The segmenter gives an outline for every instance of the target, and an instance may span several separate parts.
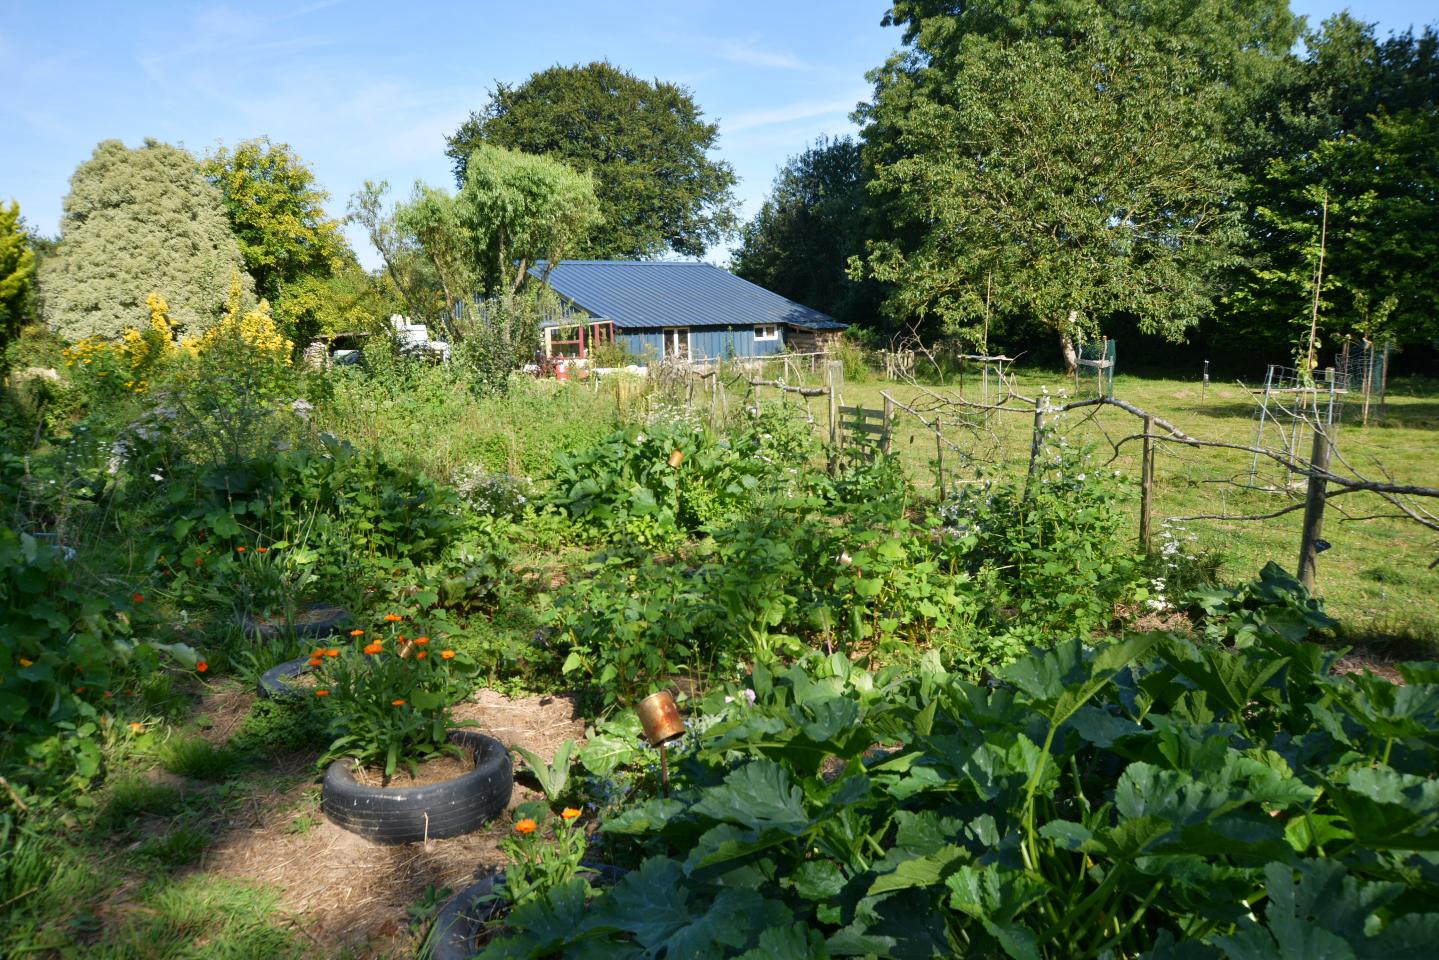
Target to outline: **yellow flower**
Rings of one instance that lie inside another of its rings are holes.
[[[561,812],[561,817],[567,821],[571,821],[582,815],[582,811],[580,809],[572,808],[566,808]]]

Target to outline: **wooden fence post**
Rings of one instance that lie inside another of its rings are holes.
[[[892,427],[894,416],[894,407],[893,400],[887,395],[883,396],[883,417],[880,449],[882,454],[886,455],[890,454],[892,447]]]
[[[937,458],[936,463],[937,484],[938,490],[938,497],[941,502],[945,499],[944,488],[944,475],[943,444],[942,435],[938,427],[938,418],[936,418],[936,425],[935,430]]]
[[[1328,473],[1331,457],[1331,443],[1323,425],[1316,422],[1314,440],[1310,464],[1311,474],[1308,481],[1298,571],[1298,578],[1305,589],[1313,589],[1317,556],[1320,550],[1322,527],[1326,498],[1326,483],[1321,474]]]
[[[1141,549],[1148,553],[1151,547],[1154,465],[1154,457],[1153,416],[1146,415],[1143,419],[1143,430],[1141,474],[1141,499],[1139,539]]]
[[[826,381],[828,397],[830,462],[829,466],[831,474],[838,468],[841,438],[841,428],[839,418],[839,388],[843,374],[843,367],[841,361],[827,361],[826,366]]]
[[[1037,470],[1039,454],[1041,449],[1044,424],[1044,417],[1046,406],[1046,399],[1043,395],[1035,400],[1035,408],[1032,437],[1031,451],[1027,476],[1032,477]]]

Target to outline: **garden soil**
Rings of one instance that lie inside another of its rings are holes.
[[[333,955],[346,948],[355,959],[413,955],[425,926],[412,926],[409,909],[424,900],[428,889],[446,887],[455,891],[504,866],[497,844],[511,825],[506,816],[467,836],[399,846],[376,845],[333,825],[318,812],[319,787],[314,772],[315,755],[299,754],[278,759],[265,773],[268,778],[283,777],[291,786],[282,790],[257,790],[243,814],[214,824],[218,837],[195,869],[256,884],[281,894],[281,908],[299,937],[313,945],[317,955]],[[584,722],[576,715],[572,699],[562,696],[509,698],[487,689],[457,708],[457,719],[476,721],[478,730],[510,746],[520,745],[549,760],[564,740],[584,738]],[[205,734],[218,742],[237,729],[253,695],[237,687],[214,690],[204,701],[204,713],[213,721]],[[517,783],[510,807],[539,795]]]

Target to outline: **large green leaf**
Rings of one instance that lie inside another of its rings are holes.
[[[691,808],[694,813],[752,828],[770,828],[798,834],[810,826],[810,819],[805,809],[803,791],[793,784],[784,768],[772,761],[762,759],[749,762],[729,774],[721,785],[705,790],[701,800]]]

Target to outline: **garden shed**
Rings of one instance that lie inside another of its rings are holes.
[[[826,314],[797,303],[705,262],[682,262],[562,260],[546,276],[543,263],[530,270],[533,276],[544,279],[566,305],[566,316],[544,322],[545,355],[585,357],[592,345],[612,340],[637,357],[701,360],[772,355],[787,350],[793,353],[823,352],[845,327]]]

